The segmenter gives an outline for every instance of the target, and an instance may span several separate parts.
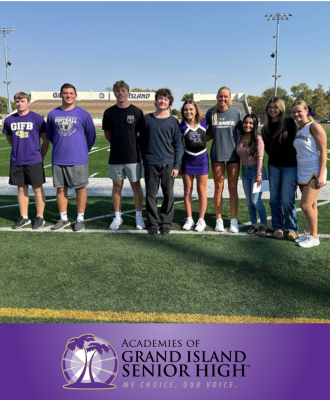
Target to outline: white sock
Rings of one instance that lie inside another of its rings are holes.
[[[28,219],[28,216],[22,216],[22,218],[27,219]]]
[[[77,217],[77,221],[84,221],[84,213],[78,213]]]
[[[60,219],[64,221],[67,221],[68,220],[67,213],[68,212],[63,212],[62,214],[60,211]]]
[[[142,211],[136,211],[136,217],[142,217]]]
[[[115,217],[121,218],[121,211],[117,212],[115,212]]]

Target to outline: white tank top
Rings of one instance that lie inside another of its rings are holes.
[[[311,130],[313,123],[312,121],[303,126],[300,130],[298,129],[296,134],[295,139],[293,144],[296,150],[297,154],[297,163],[307,163],[319,161],[319,152],[315,140],[313,136],[313,132]]]

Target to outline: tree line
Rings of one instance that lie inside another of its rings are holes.
[[[282,98],[285,102],[286,106],[286,113],[287,115],[291,114],[291,105],[298,100],[303,100],[313,108],[316,120],[324,120],[328,119],[330,110],[330,87],[327,92],[323,88],[323,84],[318,84],[314,90],[310,88],[306,83],[301,83],[298,85],[291,86],[290,90],[290,94],[284,89],[280,87],[277,88],[277,96]],[[259,116],[264,115],[265,113],[265,106],[270,97],[274,96],[274,90],[272,87],[267,89],[259,96],[248,95],[247,98],[248,104],[251,109],[251,112]]]
[[[7,107],[7,98],[3,97],[0,96],[0,114],[8,114]],[[12,110],[16,110],[16,106],[14,102],[11,101]]]

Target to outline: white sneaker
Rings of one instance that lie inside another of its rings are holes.
[[[217,218],[219,219],[216,219],[216,222],[215,231],[219,232],[223,232],[224,231],[224,227],[223,220],[221,218]]]
[[[314,236],[308,235],[304,241],[298,243],[298,246],[305,248],[310,248],[316,246],[318,246],[320,243],[319,238],[316,239],[312,237]]]
[[[305,232],[303,235],[295,239],[295,242],[298,243],[302,242],[303,241],[307,238],[308,234],[308,233]]]
[[[199,219],[196,225],[195,230],[195,231],[200,232],[204,231],[204,230],[206,226],[205,220],[204,220],[200,218]]]
[[[187,219],[186,217],[186,221],[182,228],[184,230],[190,230],[195,224],[192,218],[188,217]]]
[[[136,216],[136,229],[137,229],[141,230],[145,228],[145,224],[142,217],[140,216]]]
[[[110,230],[117,230],[122,223],[123,223],[123,219],[119,217],[115,217],[109,227]]]
[[[229,227],[229,232],[233,233],[237,233],[239,232],[238,223],[237,219],[233,218],[235,219],[231,219],[230,228]]]

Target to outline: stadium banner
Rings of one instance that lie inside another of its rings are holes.
[[[1,391],[3,399],[63,400],[88,399],[191,399],[228,399],[261,400],[295,399],[304,400],[328,398],[328,384],[330,349],[329,342],[330,325],[314,324],[120,324],[78,324],[2,324],[0,329],[1,345]]]
[[[106,92],[108,91],[100,92],[96,92],[92,91],[88,92],[81,92],[77,91],[77,100],[80,101],[86,100],[89,101],[93,100],[116,101],[116,96],[115,98],[114,92]],[[47,92],[39,92],[31,91],[31,102],[39,100],[61,100],[61,94],[59,91]],[[130,92],[129,96],[129,100],[134,101],[155,101],[155,92]],[[214,94],[212,100],[216,97]]]

